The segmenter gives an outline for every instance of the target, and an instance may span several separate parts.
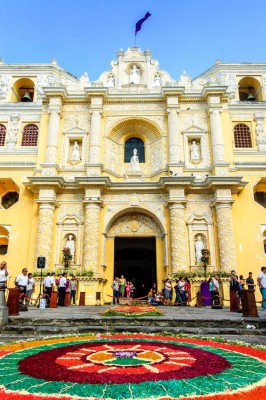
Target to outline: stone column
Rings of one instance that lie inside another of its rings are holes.
[[[184,204],[180,203],[174,203],[169,206],[170,216],[170,229],[171,251],[171,267],[172,272],[182,269],[187,270],[188,266],[188,256],[189,252],[188,247],[188,241],[187,230],[185,220],[185,208]]]
[[[96,203],[86,203],[85,206],[84,236],[83,266],[85,270],[93,270],[95,275],[98,271],[99,259],[99,232],[100,224],[99,226],[100,216],[100,204]]]
[[[210,121],[211,135],[212,143],[213,155],[213,159],[214,163],[224,162],[224,145],[223,138],[222,125],[220,113],[220,109],[216,108],[212,108],[209,110],[210,114]]]
[[[181,155],[180,145],[179,124],[179,117],[177,111],[179,110],[171,108],[167,110],[168,112],[168,135],[169,157],[169,162],[172,163],[179,163]]]
[[[231,191],[230,189],[219,189],[216,193],[216,200],[214,201],[214,205],[216,210],[217,224],[219,247],[220,265],[221,269],[225,270],[229,272],[234,269],[236,270],[236,253],[235,249],[233,227],[231,207],[232,202]]]
[[[100,110],[92,110],[91,113],[91,122],[90,143],[89,163],[93,163],[98,164],[100,163],[100,154],[101,132],[101,114]]]
[[[55,208],[55,204],[48,203],[44,202],[39,202],[39,215],[37,235],[36,254],[36,258],[43,255],[46,259],[46,266],[48,269],[51,265],[51,253],[53,233],[53,227]]]

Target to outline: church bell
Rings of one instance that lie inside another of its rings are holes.
[[[21,101],[22,102],[32,102],[32,100],[30,96],[30,94],[31,93],[27,92],[22,96]]]
[[[247,98],[246,101],[252,102],[256,100],[255,96],[252,94],[250,89],[249,88],[249,93]]]

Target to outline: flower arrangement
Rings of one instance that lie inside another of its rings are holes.
[[[155,307],[151,306],[142,306],[133,305],[129,306],[116,306],[106,310],[103,315],[110,316],[123,316],[127,317],[146,316],[159,316],[163,315],[163,312],[162,312]]]
[[[72,259],[71,251],[70,248],[66,247],[64,247],[62,251],[63,255],[63,261],[65,269],[66,269],[70,266],[70,262]]]
[[[206,276],[207,266],[209,261],[210,253],[208,249],[202,249],[201,253],[202,253],[201,261],[203,262],[204,274],[204,276]]]
[[[88,399],[103,399],[116,400],[119,394],[128,400],[138,399],[147,400],[151,399],[158,400],[174,399],[191,400],[254,400],[266,398],[266,355],[265,350],[241,344],[214,341],[210,338],[195,338],[164,334],[131,333],[118,334],[104,334],[80,336],[71,336],[45,340],[25,341],[0,346],[0,396],[1,400],[36,400],[47,399],[51,400]],[[46,365],[45,369],[39,366]]]

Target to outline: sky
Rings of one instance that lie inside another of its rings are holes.
[[[152,57],[160,62],[160,69],[166,70],[173,79],[178,79],[184,70],[194,78],[215,64],[217,57],[223,62],[266,62],[266,0],[113,0],[15,0],[0,0],[1,19],[0,28],[0,57],[8,64],[50,63],[54,57],[61,67],[79,78],[86,70],[91,81],[98,79],[102,72],[110,69],[110,62],[116,59],[119,49],[126,49],[135,45],[143,50],[151,49]],[[143,25],[135,40],[135,24],[148,10],[152,15]]]

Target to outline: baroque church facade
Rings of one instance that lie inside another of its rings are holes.
[[[250,270],[257,274],[265,262],[266,250],[266,179],[265,175],[266,159],[266,63],[228,64],[217,60],[216,64],[193,80],[184,71],[177,81],[165,71],[160,69],[158,61],[153,59],[150,51],[133,47],[126,51],[120,50],[110,69],[102,74],[97,81],[91,82],[86,73],[79,79],[59,67],[54,59],[51,64],[20,65],[0,63],[0,242],[1,258],[7,260],[11,276],[15,277],[23,267],[36,272],[36,260],[40,255],[46,258],[45,271],[62,271],[64,267],[62,251],[70,237],[73,241],[73,258],[69,269],[79,276],[90,270],[92,278],[82,280],[81,290],[85,291],[88,304],[94,304],[96,292],[101,292],[101,302],[110,302],[111,286],[114,275],[122,275],[134,282],[140,296],[146,293],[155,281],[161,288],[165,278],[185,271],[196,272],[203,269],[197,254],[196,245],[199,240],[210,253],[208,271],[226,272],[235,269],[246,277]]]

